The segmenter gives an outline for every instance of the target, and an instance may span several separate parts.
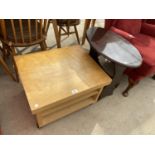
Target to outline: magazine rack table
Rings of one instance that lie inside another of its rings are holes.
[[[71,113],[87,106],[96,102],[103,88],[111,83],[111,79],[99,66],[89,55],[88,52],[79,46],[65,47],[67,48],[56,49],[30,54],[19,56],[15,56],[15,60],[20,79],[24,88],[32,114],[37,116],[36,117],[39,128],[47,124]]]

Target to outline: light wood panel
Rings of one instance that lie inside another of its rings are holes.
[[[82,107],[96,102],[100,92],[103,87],[110,84],[111,80],[107,74],[103,71],[89,55],[84,49],[79,46],[73,46],[60,49],[56,49],[27,55],[19,56],[15,56],[15,60],[17,68],[18,68],[19,76],[22,82],[32,113],[36,115],[40,127],[50,122],[68,114]],[[48,113],[49,109],[51,114],[46,117],[42,117],[42,114]],[[70,112],[64,109],[70,106],[75,108],[71,108]],[[83,98],[83,101],[80,101],[79,98]],[[57,109],[55,114],[54,109]],[[77,102],[73,102],[74,99]],[[64,114],[58,114],[62,112]],[[40,122],[45,122],[43,123],[39,123]]]
[[[56,112],[46,116],[36,115],[37,116],[38,126],[41,127],[48,124],[49,123],[54,121],[67,115],[78,110],[87,106],[94,103],[94,100],[91,98],[87,98],[89,99],[82,100],[81,102],[77,102],[77,103],[72,105],[59,110],[59,111]]]

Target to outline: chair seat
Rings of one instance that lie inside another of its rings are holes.
[[[60,26],[67,26],[65,25],[71,26],[75,26],[80,24],[80,20],[78,19],[57,19],[57,25]]]

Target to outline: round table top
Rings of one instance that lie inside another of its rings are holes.
[[[139,67],[142,63],[142,58],[137,48],[136,48],[127,40],[121,36],[114,32],[110,31],[110,30],[106,32],[104,28],[101,28],[93,27],[87,30],[87,38],[91,46],[95,51],[99,53],[108,59],[112,61],[127,67],[134,68]]]

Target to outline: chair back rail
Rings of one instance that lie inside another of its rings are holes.
[[[5,43],[6,42],[14,46],[29,46],[34,44],[39,43],[44,40],[45,40],[47,31],[48,24],[48,20],[46,19],[1,19],[0,22],[0,36],[1,40]]]
[[[22,21],[23,20],[19,19],[20,31],[22,42],[23,44],[25,42],[24,39],[23,26]]]

